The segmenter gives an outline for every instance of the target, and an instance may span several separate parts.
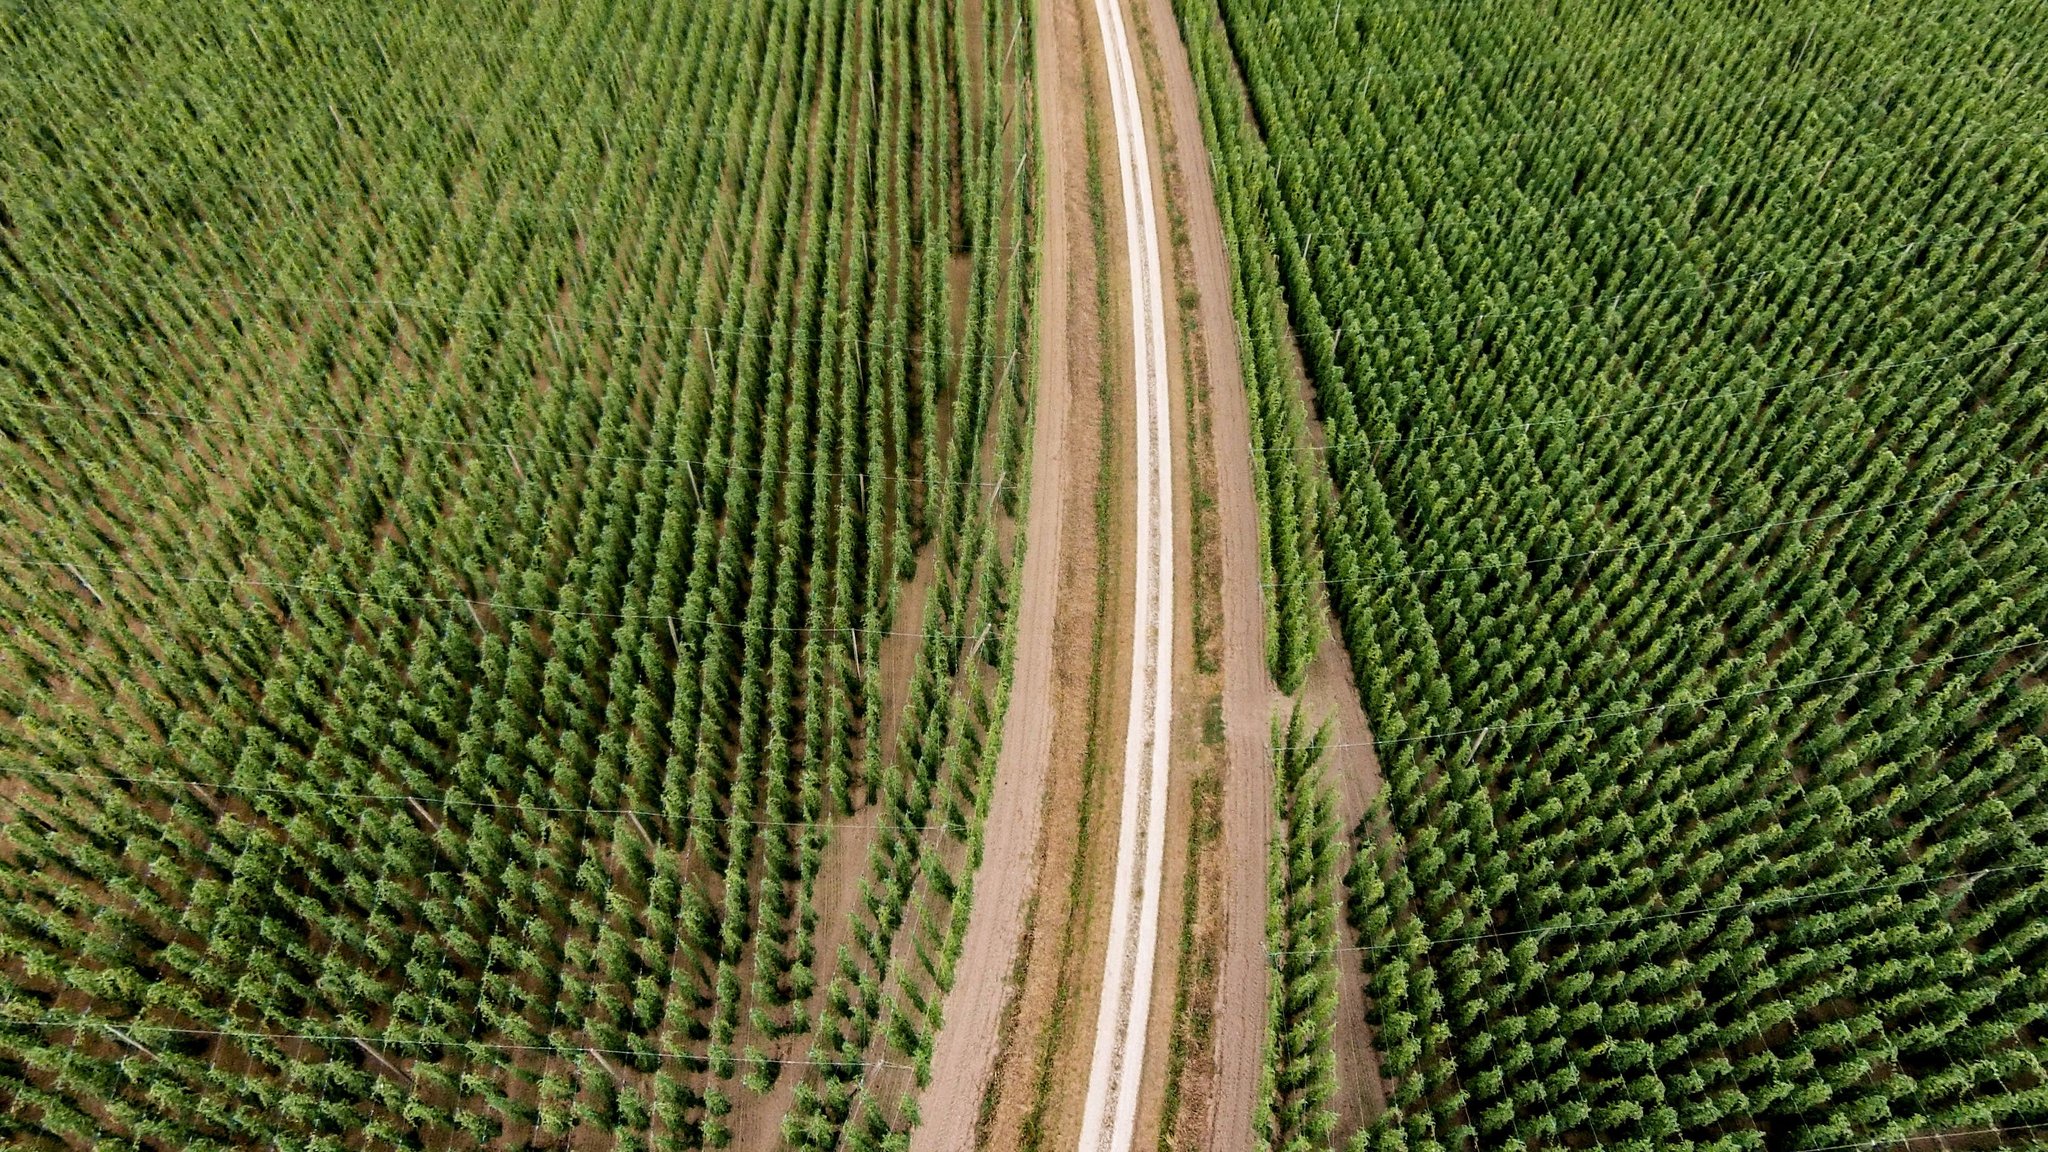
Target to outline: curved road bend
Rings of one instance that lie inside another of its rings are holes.
[[[1121,0],[1094,0],[1110,79],[1125,222],[1131,304],[1137,488],[1136,592],[1128,721],[1114,899],[1090,1077],[1081,1129],[1080,1152],[1127,1152],[1132,1147],[1142,1079],[1158,929],[1168,782],[1168,738],[1172,696],[1173,562],[1171,431],[1162,281],[1150,151]]]

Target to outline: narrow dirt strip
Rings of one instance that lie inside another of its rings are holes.
[[[1251,1152],[1256,1146],[1253,1118],[1260,1082],[1270,962],[1265,933],[1268,895],[1265,868],[1273,817],[1269,723],[1283,700],[1269,675],[1265,659],[1266,617],[1259,562],[1259,520],[1253,489],[1249,405],[1240,357],[1240,336],[1232,301],[1232,272],[1200,117],[1200,101],[1170,0],[1150,0],[1175,138],[1181,150],[1189,237],[1205,341],[1219,527],[1222,625],[1223,718],[1227,752],[1222,801],[1220,911],[1224,934],[1214,1005],[1212,1113],[1200,1147],[1208,1152]]]
[[[1013,679],[967,932],[934,1047],[931,1080],[921,1097],[922,1122],[912,1131],[911,1152],[961,1152],[974,1146],[975,1123],[999,1053],[995,1042],[1004,1008],[1014,993],[1010,978],[1027,919],[1053,738],[1054,694],[1051,687],[1059,573],[1070,386],[1067,321],[1066,120],[1048,114],[1041,118],[1043,178],[1037,329],[1038,357],[1030,475]],[[1039,106],[1058,100],[1058,42],[1049,15],[1034,27]]]
[[[1137,571],[1130,697],[1114,900],[1091,1070],[1079,1145],[1081,1152],[1127,1152],[1133,1145],[1152,995],[1166,822],[1173,627],[1172,443],[1159,235],[1153,196],[1153,160],[1143,124],[1136,73],[1120,0],[1097,0],[1095,5],[1108,64],[1126,229],[1131,305],[1137,493]]]

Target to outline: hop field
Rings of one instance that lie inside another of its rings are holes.
[[[903,1147],[917,1123],[949,991],[995,1024],[923,1130],[1065,1135],[1101,936],[1144,900],[1213,924],[1182,934],[1164,1078],[1141,1058],[1089,1068],[1112,1137],[1216,1147],[1803,1151],[2037,1146],[2048,1131],[2048,19],[2029,4],[1900,0],[1166,0],[1180,44],[1146,6],[1021,0],[0,0],[0,1146],[141,1149]],[[1091,313],[1049,323],[1048,574],[1021,598],[1041,170],[1050,292]],[[1122,824],[1092,817],[1097,725],[1173,725]],[[1233,623],[1200,676],[1176,683],[1169,608],[1178,585]],[[994,858],[1028,864],[959,973],[986,822]],[[1220,220],[1174,199],[1191,74]],[[987,821],[1021,627],[1019,817]],[[1184,476],[1189,509],[1236,527],[1167,539],[1146,499]],[[1250,445],[1211,442],[1241,363]],[[1097,687],[1105,642],[1133,645],[1128,701]],[[1102,1021],[1149,1033],[1106,961]],[[1125,858],[1142,819],[1209,818]],[[1094,636],[1085,695],[1054,637]],[[1299,696],[1268,744],[1241,726]]]
[[[1355,1139],[1368,1148],[1588,1147],[1829,1149],[2030,1144],[2048,1118],[2040,1020],[2048,1012],[2047,583],[2048,347],[2048,154],[2042,150],[2048,30],[2036,9],[1990,4],[1297,3],[1285,0],[1179,0],[1232,239],[1254,396],[1282,414],[1254,446],[1273,475],[1329,495],[1320,506],[1277,482],[1265,501],[1275,627],[1304,635],[1325,592],[1346,639],[1388,781],[1380,815],[1356,832],[1349,890],[1354,938],[1323,962],[1361,965],[1390,1101]],[[1311,451],[1285,420],[1288,327],[1307,368],[1329,451]],[[1275,1017],[1290,1061],[1328,1011],[1309,995]],[[1267,1107],[1284,1120],[1303,1100],[1285,1062]],[[1319,987],[1287,953],[1287,987]]]
[[[892,0],[481,3],[117,2],[0,7],[0,706],[0,1135],[9,1147],[722,1147],[739,1131],[803,1148],[873,1147],[909,1127],[965,919],[1007,676],[1027,400],[1031,119],[1020,6]]]

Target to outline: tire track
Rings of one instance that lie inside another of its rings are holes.
[[[1271,963],[1266,951],[1267,890],[1265,868],[1273,817],[1269,722],[1284,699],[1270,678],[1265,659],[1265,607],[1258,559],[1261,533],[1253,490],[1250,421],[1232,293],[1232,274],[1200,111],[1200,100],[1171,0],[1150,0],[1151,27],[1158,39],[1174,139],[1180,153],[1191,258],[1205,348],[1213,450],[1219,532],[1223,714],[1226,748],[1218,851],[1224,860],[1213,913],[1223,922],[1214,1001],[1207,1111],[1198,1116],[1191,1146],[1209,1152],[1250,1152],[1258,1146],[1252,1122],[1263,1068],[1263,1039]]]
[[[1094,1048],[1079,1145],[1081,1152],[1127,1152],[1132,1147],[1141,1086],[1156,955],[1166,815],[1173,628],[1173,492],[1163,288],[1151,170],[1153,162],[1141,114],[1136,76],[1121,0],[1096,0],[1095,6],[1108,65],[1125,220],[1131,306],[1137,494],[1137,572],[1129,710],[1114,899]]]

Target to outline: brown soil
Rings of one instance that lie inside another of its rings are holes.
[[[1247,1151],[1254,1144],[1251,1119],[1259,1078],[1266,989],[1264,859],[1272,818],[1268,724],[1283,703],[1264,665],[1264,610],[1257,558],[1258,519],[1250,482],[1248,414],[1230,293],[1230,271],[1201,131],[1196,93],[1169,0],[1149,0],[1143,5],[1154,51],[1147,54],[1164,91],[1170,127],[1159,134],[1175,154],[1179,186],[1172,201],[1186,229],[1211,426],[1221,560],[1223,725],[1228,752],[1222,799],[1220,891],[1200,894],[1201,919],[1221,921],[1222,954],[1214,987],[1212,1044],[1206,1058],[1191,1055],[1170,1128],[1173,1146]],[[1336,748],[1326,769],[1337,795],[1340,827],[1348,833],[1376,794],[1381,783],[1370,735],[1333,620],[1326,619],[1324,641],[1300,696],[1311,716],[1331,720]],[[1340,1132],[1348,1131],[1385,1107],[1376,1057],[1363,1012],[1364,979],[1354,953],[1345,953],[1339,963],[1340,993],[1336,1031]],[[1320,443],[1320,427],[1309,421],[1309,438]]]
[[[1064,327],[1065,296],[1042,288],[1036,391],[1028,500],[1024,512],[1024,566],[1020,576],[1016,652],[999,758],[984,828],[983,858],[977,873],[968,926],[934,1046],[932,1080],[920,1097],[921,1122],[911,1135],[914,1150],[967,1148],[998,1051],[991,1041],[1016,993],[1013,968],[1029,913],[1047,769],[1045,751],[1051,734],[1052,640],[1065,509],[1061,497],[1070,467],[1063,434],[1069,405],[1065,358],[1058,343],[1045,335]],[[1064,280],[1064,249],[1051,241],[1064,233],[1063,204],[1051,203],[1041,211],[1044,249],[1039,270],[1045,286]]]
[[[1251,1120],[1258,1084],[1267,974],[1264,858],[1273,815],[1268,728],[1271,718],[1284,704],[1264,665],[1264,609],[1257,557],[1257,511],[1250,484],[1248,412],[1230,294],[1230,270],[1205,153],[1200,163],[1184,163],[1185,199],[1202,328],[1212,334],[1209,370],[1224,566],[1224,715],[1232,772],[1224,786],[1222,860],[1253,863],[1226,868],[1225,949],[1215,1003],[1215,1082],[1206,1140],[1188,1140],[1185,1146],[1246,1152],[1255,1144]],[[1333,747],[1325,764],[1326,777],[1335,792],[1340,835],[1347,838],[1383,785],[1379,765],[1336,620],[1324,602],[1322,642],[1298,696],[1310,718],[1330,722]],[[1346,1134],[1385,1109],[1385,1093],[1372,1033],[1365,1019],[1365,977],[1356,952],[1338,955],[1339,998],[1333,1038],[1337,1061],[1339,1135]],[[1178,33],[1163,39],[1162,59],[1175,129],[1189,142],[1202,140],[1196,92]],[[1325,439],[1298,355],[1292,362],[1308,419],[1303,422],[1307,443],[1320,450]],[[1170,0],[1147,0],[1154,28],[1176,29]],[[1200,1093],[1188,1089],[1183,1119],[1192,1135],[1200,1130]],[[1347,922],[1340,929],[1339,946],[1357,945]]]
[[[1335,616],[1324,606],[1324,638],[1305,680],[1300,696],[1309,716],[1329,719],[1334,747],[1325,756],[1325,778],[1335,790],[1338,835],[1347,841],[1384,783],[1353,677],[1348,653],[1340,641]],[[1340,919],[1337,962],[1338,998],[1333,1040],[1336,1052],[1338,1134],[1346,1135],[1385,1111],[1386,1099],[1374,1037],[1365,1015],[1366,980],[1360,954],[1352,949],[1360,944],[1347,917]],[[1348,864],[1349,854],[1340,854],[1340,866]]]
[[[1325,587],[1316,594],[1321,620],[1321,640],[1298,695],[1308,717],[1329,723],[1332,748],[1325,754],[1324,777],[1335,793],[1338,837],[1346,844],[1385,783],[1355,681],[1352,662]],[[1332,1038],[1336,1052],[1338,1134],[1342,1137],[1384,1112],[1387,1100],[1373,1032],[1366,1019],[1366,981],[1357,939],[1348,917],[1340,917],[1337,962],[1338,1000]],[[1301,348],[1290,332],[1289,346],[1297,390],[1307,417],[1303,422],[1304,446],[1318,466],[1325,503],[1333,506],[1337,495],[1327,472],[1320,470],[1328,440],[1318,415]],[[1339,876],[1340,897],[1348,901],[1348,888]],[[1340,860],[1348,865],[1348,852]]]
[[[1105,205],[1091,202],[1083,86],[1108,92],[1090,15],[1078,1],[1043,8],[1035,29],[1043,171],[1037,420],[1018,659],[995,804],[1009,791],[1039,807],[1038,828],[991,809],[985,863],[977,878],[975,914],[914,1143],[933,1150],[1059,1148],[1074,1143],[1092,1043],[1117,830],[1112,803],[1120,788],[1120,743],[1127,685],[1120,654],[1130,645],[1132,509],[1121,495],[1130,482],[1127,384],[1112,373],[1123,351],[1121,306],[1100,307],[1098,276],[1121,253],[1115,235],[1097,235],[1103,216],[1121,210],[1113,185],[1104,187]],[[988,931],[1011,945],[976,954],[984,912],[1007,909]],[[1030,676],[1032,660],[1042,660],[1042,676]]]
[[[1144,6],[1154,35],[1183,187],[1176,204],[1185,217],[1205,360],[1220,555],[1222,720],[1225,747],[1216,889],[1203,914],[1218,927],[1222,954],[1216,969],[1210,1060],[1192,1060],[1174,1126],[1176,1147],[1250,1149],[1252,1104],[1259,1077],[1266,997],[1264,866],[1272,809],[1267,727],[1279,701],[1264,663],[1264,613],[1258,563],[1258,519],[1251,488],[1248,417],[1220,218],[1206,160],[1192,77],[1177,32],[1169,0],[1151,0]]]
[[[1186,1109],[1206,1110],[1210,1078],[1206,1054],[1188,1051],[1197,1031],[1189,1010],[1213,1000],[1218,934],[1186,931],[1211,919],[1220,876],[1214,836],[1199,845],[1193,835],[1198,787],[1212,793],[1224,767],[1224,741],[1208,722],[1212,708],[1220,711],[1223,687],[1214,631],[1220,604],[1213,447],[1204,433],[1210,431],[1209,388],[1196,386],[1208,367],[1205,334],[1193,309],[1194,266],[1187,228],[1187,185],[1182,171],[1188,157],[1168,106],[1156,15],[1142,2],[1126,6],[1135,42],[1142,109],[1158,163],[1152,169],[1155,202],[1163,207],[1168,236],[1162,250],[1169,288],[1163,303],[1171,347],[1168,362],[1170,402],[1176,425],[1167,443],[1174,455],[1176,612],[1172,753],[1157,959],[1135,1142],[1137,1147],[1153,1148]],[[1197,124],[1193,155],[1199,164],[1201,143]],[[1196,883],[1190,908],[1189,881]]]

